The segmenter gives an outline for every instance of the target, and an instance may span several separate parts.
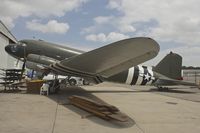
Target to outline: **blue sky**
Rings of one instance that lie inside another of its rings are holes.
[[[155,0],[142,1],[138,0],[42,0],[44,1],[38,0],[31,1],[23,0],[0,0],[0,18],[9,28],[18,40],[35,38],[73,47],[84,50],[90,50],[108,44],[112,42],[131,37],[144,36],[152,37],[154,39],[160,44],[161,50],[158,56],[153,60],[144,64],[154,65],[168,53],[172,51],[176,52],[183,56],[183,65],[188,65],[200,66],[200,62],[197,61],[200,59],[200,14],[199,16],[200,9],[198,5],[200,5],[200,0],[194,0],[187,1],[177,0],[167,0],[163,1]]]

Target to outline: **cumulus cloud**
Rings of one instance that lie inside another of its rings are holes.
[[[89,0],[35,0],[31,1],[23,0],[1,0],[0,9],[0,19],[8,25],[6,26],[12,27],[10,28],[14,27],[14,23],[13,21],[19,17],[27,17],[32,15],[35,16],[42,18],[45,17],[56,16],[60,17],[64,15],[65,13],[70,11],[75,10],[83,4],[87,2]]]
[[[89,34],[87,33],[91,34],[96,33],[96,31],[103,29],[106,27],[107,29],[113,26],[115,22],[114,19],[115,18],[111,15],[112,16],[98,16],[93,18],[94,25],[93,25],[86,27],[82,28],[81,32],[79,33],[84,34]]]
[[[119,33],[113,32],[111,32],[107,35],[106,35],[103,33],[95,34],[91,34],[86,36],[86,40],[98,42],[112,42],[124,39],[129,38],[129,36]]]
[[[124,33],[133,32],[137,31],[136,30],[135,27],[131,26],[133,25],[124,24],[124,25],[119,26],[119,30]]]
[[[40,23],[36,20],[32,20],[34,21],[28,22],[26,23],[26,27],[31,30],[36,31],[38,31],[44,33],[54,33],[63,34],[67,32],[69,28],[69,25],[66,23],[60,23],[55,20],[51,20],[47,22],[49,23],[43,24]]]
[[[200,5],[200,1],[198,0],[192,0],[188,1],[176,0],[171,1],[169,0],[162,1],[158,0],[148,0],[148,2],[141,1],[137,0],[109,0],[108,8],[113,10],[117,10],[123,14],[122,16],[118,17],[118,22],[119,24],[128,25],[132,24],[133,26],[137,24],[138,23],[144,23],[149,21],[153,19],[153,20],[157,21],[158,25],[155,27],[151,27],[151,25],[149,25],[149,31],[147,34],[146,31],[141,29],[137,31],[141,35],[150,36],[155,38],[161,41],[172,41],[189,45],[195,45],[200,43],[200,37],[199,39],[200,31],[200,19],[199,15],[200,9],[198,5]]]
[[[111,21],[113,18],[113,16],[97,16],[99,17],[95,17],[94,20],[96,23],[101,24],[107,23]]]
[[[109,10],[114,10],[121,15],[114,15],[113,19],[118,27],[116,27],[120,32],[125,33],[133,33],[134,36],[145,36],[152,37],[160,43],[161,47],[164,46],[164,48],[155,59],[151,61],[148,64],[154,65],[160,61],[163,57],[171,51],[176,52],[183,56],[183,65],[193,65],[195,66],[200,64],[196,61],[200,59],[200,37],[199,39],[200,33],[200,16],[199,18],[200,7],[199,9],[200,1],[198,0],[183,1],[181,0],[164,0],[166,1],[154,0],[143,1],[137,0],[109,0],[107,7]],[[170,47],[164,45],[170,44],[176,44],[176,47],[171,45],[171,49]],[[165,48],[168,47],[168,49]]]
[[[104,33],[101,33],[97,34],[91,34],[86,36],[86,40],[92,41],[96,41],[105,42],[106,40],[106,35]]]
[[[121,1],[122,0],[109,0],[109,4],[107,6],[108,8],[113,9],[120,9]]]
[[[93,33],[98,31],[99,30],[105,29],[104,28],[105,26],[107,30],[109,28],[113,28],[115,29],[119,32],[126,33],[135,32],[136,30],[136,28],[131,24],[125,23],[121,21],[118,20],[122,18],[120,18],[113,16],[98,16],[93,19],[94,23],[94,25],[84,28],[83,28],[81,32],[82,34],[87,33]]]
[[[153,66],[154,66],[160,62],[166,55],[170,53],[170,51],[175,52],[173,53],[177,53],[183,57],[183,65],[190,66],[199,66],[199,62],[198,61],[200,57],[199,55],[200,47],[200,46],[196,46],[192,47],[188,46],[181,46],[176,48],[163,50],[159,52],[158,56],[154,58],[154,59],[147,62],[143,63],[144,65]]]

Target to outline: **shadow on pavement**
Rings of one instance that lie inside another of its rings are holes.
[[[159,90],[156,88],[152,88],[148,91],[155,92],[162,92],[175,93],[181,93],[184,94],[182,93],[188,94],[192,94],[197,93],[199,92],[194,92],[190,90],[181,90],[178,88],[171,88],[160,90]]]
[[[92,115],[89,113],[70,104],[69,103],[68,97],[72,96],[73,95],[81,96],[97,101],[97,102],[105,104],[106,102],[92,94],[90,94],[94,92],[92,91],[87,91],[80,87],[68,87],[68,88],[60,90],[58,94],[52,95],[50,95],[47,97],[55,101],[60,105],[61,105],[74,112],[80,115],[80,119],[87,119],[92,121],[98,124],[109,127],[114,128],[128,128],[133,126],[134,124],[135,126],[135,122],[130,116],[128,122],[119,122],[112,120],[108,121]],[[123,92],[125,91],[121,91],[119,92]],[[96,92],[98,92],[97,90]],[[131,90],[130,92],[132,92]]]

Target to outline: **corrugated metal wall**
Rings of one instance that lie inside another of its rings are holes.
[[[3,33],[0,33],[0,68],[5,69],[13,68],[17,68],[20,67],[20,62],[17,67],[16,64],[17,60],[6,53],[5,48],[6,45],[9,45],[9,39],[5,36],[1,34]]]
[[[4,22],[0,21],[0,68],[6,69],[13,68],[18,68],[21,64],[19,63],[17,67],[16,64],[17,60],[12,57],[6,53],[5,48],[6,45],[9,45],[10,42],[15,43],[17,42],[16,38],[14,37],[8,29],[3,23]]]
[[[5,46],[9,44],[9,39],[0,33],[0,68],[7,68],[8,64],[8,55],[5,51],[5,49],[4,51]]]

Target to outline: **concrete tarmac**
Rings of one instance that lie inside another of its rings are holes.
[[[146,87],[136,86],[126,86],[107,83],[104,83],[96,86],[70,87],[60,91],[59,94],[46,96],[41,96],[37,94],[28,94],[19,92],[15,93],[0,93],[0,133],[67,133],[103,133],[101,132],[110,133],[170,133],[175,133],[179,132],[184,133],[200,133],[200,91],[196,89],[191,89],[187,87],[179,87],[166,92],[157,92],[154,87],[150,86]],[[107,121],[97,117],[93,116],[86,112],[78,108],[68,104],[67,96],[68,97],[72,95],[78,95],[83,96],[102,102],[106,102],[119,108],[124,113],[130,117],[130,121],[123,123],[112,121]]]

